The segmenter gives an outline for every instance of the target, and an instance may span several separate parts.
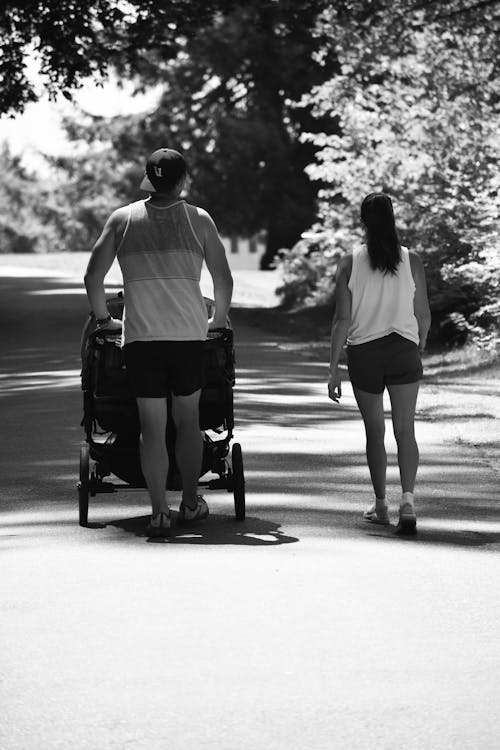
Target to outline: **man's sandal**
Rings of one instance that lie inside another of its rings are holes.
[[[150,538],[168,538],[171,534],[171,519],[170,514],[162,512],[152,517],[150,522],[146,528],[146,532]]]
[[[193,509],[182,501],[179,508],[178,523],[183,524],[188,524],[206,519],[210,513],[206,502],[202,496],[196,496],[197,504]]]

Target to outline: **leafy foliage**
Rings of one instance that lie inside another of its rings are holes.
[[[301,245],[282,261],[288,280],[283,291],[289,297],[289,283],[306,289],[301,298],[310,300],[332,296],[337,258],[363,239],[358,210],[365,194],[378,189],[393,195],[402,242],[426,256],[435,336],[461,344],[468,335],[498,329],[498,272],[500,268],[500,245],[496,229],[500,204],[500,180],[497,167],[499,155],[498,37],[493,16],[471,27],[466,37],[450,20],[426,22],[423,13],[417,13],[410,24],[405,3],[395,3],[390,14],[381,3],[379,13],[360,23],[343,24],[342,9],[331,10],[323,19],[323,34],[331,36],[342,70],[303,98],[302,105],[312,106],[315,116],[330,120],[330,128],[321,133],[303,134],[303,138],[319,148],[315,162],[307,169],[311,177],[326,184],[320,195],[319,221],[310,255]],[[309,258],[307,269],[292,271],[297,255]]]
[[[319,14],[327,3],[322,0],[312,0],[298,5],[291,0],[236,2],[208,22],[202,34],[178,40],[178,54],[167,65],[161,50],[154,50],[146,57],[136,58],[136,73],[143,85],[162,83],[164,91],[157,110],[143,117],[120,118],[108,121],[97,118],[78,119],[68,125],[71,136],[82,144],[92,143],[88,159],[97,147],[101,177],[109,179],[93,186],[101,190],[104,183],[112,188],[107,192],[108,208],[112,208],[111,197],[118,194],[122,201],[136,196],[136,182],[122,183],[129,191],[116,187],[115,176],[123,171],[138,178],[147,153],[163,144],[181,149],[186,156],[192,176],[189,199],[207,208],[225,234],[251,235],[265,228],[267,240],[266,265],[270,265],[278,248],[292,246],[315,218],[317,187],[310,182],[304,170],[313,157],[317,147],[300,141],[300,132],[318,127],[307,107],[297,109],[291,105],[313,85],[327,79],[334,66],[334,59],[328,64],[311,61],[311,56],[321,48],[321,38],[312,34]],[[86,196],[88,184],[78,185],[78,176],[70,174],[70,193]],[[128,64],[123,58],[120,65],[126,73]]]
[[[44,252],[53,249],[89,249],[111,209],[135,198],[145,154],[164,143],[184,150],[191,168],[190,199],[207,207],[225,233],[250,234],[265,227],[268,239],[267,267],[279,248],[292,246],[305,228],[313,227],[292,250],[280,253],[284,274],[283,298],[288,306],[331,300],[337,259],[363,239],[358,213],[362,196],[375,188],[392,194],[403,242],[425,255],[436,337],[458,343],[471,336],[491,340],[498,330],[499,210],[498,141],[500,91],[498,76],[499,17],[497,0],[335,0],[305,0],[208,0],[202,4],[186,0],[94,0],[90,3],[29,1],[3,3],[0,9],[0,112],[15,113],[40,95],[26,75],[30,56],[37,57],[46,90],[67,95],[91,74],[98,84],[111,65],[143,86],[159,82],[165,87],[157,112],[105,121],[80,115],[66,126],[80,149],[73,157],[53,160],[54,179],[43,185],[5,150],[0,156],[4,177],[0,189],[6,210],[0,226],[1,249]]]
[[[0,183],[0,199],[2,207],[0,218],[0,253],[19,253],[60,251],[65,249],[62,245],[62,238],[58,229],[59,209],[52,193],[50,184],[43,184],[22,165],[20,158],[11,154],[5,145],[0,151],[0,169],[2,176]]]
[[[71,99],[73,89],[89,76],[104,77],[111,65],[120,62],[123,68],[133,67],[142,56],[153,50],[166,60],[175,58],[181,42],[209,23],[215,13],[228,4],[227,0],[206,0],[202,3],[194,3],[189,0],[95,0],[83,3],[76,0],[25,0],[18,2],[3,1],[0,10],[0,113],[12,114],[22,111],[27,103],[38,100],[40,93],[26,72],[30,55],[38,59],[43,87],[53,97],[59,92]]]
[[[191,165],[193,200],[206,206],[226,233],[252,234],[262,229],[266,229],[268,250],[265,264],[271,263],[277,249],[291,246],[315,217],[316,190],[303,171],[313,157],[316,147],[298,140],[304,127],[315,128],[315,123],[306,107],[300,111],[292,107],[292,102],[307,92],[312,84],[325,80],[333,66],[310,60],[321,47],[321,38],[312,35],[318,15],[327,3],[319,0],[298,4],[290,0],[237,2],[230,11],[219,15],[203,34],[189,41],[173,65],[164,71],[154,59],[151,66],[144,65],[140,71],[154,81],[160,80],[167,86],[160,107],[147,123],[149,134],[155,133],[158,144],[162,134],[182,146]]]
[[[144,169],[143,163],[138,164],[132,152],[128,159],[121,158],[119,150],[110,146],[124,127],[124,122],[133,123],[135,118],[114,118],[109,121],[80,113],[79,117],[67,121],[66,126],[75,146],[75,152],[69,156],[50,158],[52,169],[59,177],[54,186],[54,194],[60,208],[60,233],[64,235],[67,251],[88,251],[95,242],[112,210],[144,195],[139,193],[139,185]]]

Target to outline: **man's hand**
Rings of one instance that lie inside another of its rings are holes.
[[[101,325],[97,324],[97,330],[107,332],[116,332],[122,330],[122,320],[113,318]]]
[[[227,320],[221,321],[214,318],[211,318],[208,323],[208,330],[211,331],[218,329],[226,329],[227,327]]]
[[[342,394],[341,389],[341,378],[336,368],[336,370],[332,373],[331,371],[329,376],[328,385],[328,395],[331,400],[339,404],[339,400]]]

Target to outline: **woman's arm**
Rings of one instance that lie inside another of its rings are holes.
[[[410,262],[412,274],[415,283],[414,308],[414,313],[418,323],[419,341],[420,339],[419,347],[422,352],[425,348],[427,337],[431,323],[431,314],[428,299],[425,271],[421,258],[414,252],[410,251]]]
[[[340,377],[338,374],[338,366],[342,350],[346,341],[351,320],[351,294],[348,286],[352,265],[352,256],[348,255],[343,257],[339,262],[337,269],[335,293],[335,313],[332,325],[331,333],[329,379],[329,387],[330,397],[332,397],[332,387],[338,389],[338,394],[340,397]]]

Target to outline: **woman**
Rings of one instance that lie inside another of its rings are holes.
[[[369,193],[361,204],[361,219],[366,232],[366,245],[339,260],[336,279],[336,309],[332,329],[329,381],[329,397],[336,402],[341,394],[341,381],[338,369],[340,355],[347,338],[347,355],[349,375],[366,430],[366,454],[375,496],[374,504],[363,515],[367,521],[386,525],[390,524],[386,494],[386,477],[387,459],[384,442],[385,425],[382,393],[387,386],[391,402],[393,427],[398,449],[398,460],[402,489],[397,532],[407,534],[416,533],[416,518],[414,506],[414,486],[419,457],[414,428],[416,402],[422,371],[420,352],[424,349],[431,320],[423,265],[419,257],[399,243],[391,200],[385,193]]]

